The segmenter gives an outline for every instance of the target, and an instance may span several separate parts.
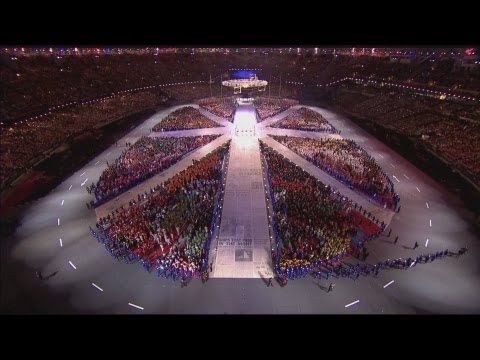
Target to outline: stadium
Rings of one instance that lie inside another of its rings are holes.
[[[142,48],[14,47],[0,49],[2,92],[0,99],[2,275],[1,314],[480,314],[479,238],[480,218],[480,60],[479,48],[333,48],[307,47],[285,48]]]

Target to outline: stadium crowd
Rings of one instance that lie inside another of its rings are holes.
[[[366,194],[373,199],[388,208],[395,209],[399,201],[399,197],[394,191],[394,186],[392,181],[377,163],[373,157],[369,155],[366,151],[353,141],[348,139],[315,139],[307,138],[269,135],[274,139],[323,170],[340,181]]]
[[[218,218],[223,178],[227,165],[224,161],[229,149],[228,142],[186,169],[155,188],[148,194],[139,198],[139,202],[132,200],[129,207],[118,209],[97,222],[96,229],[91,229],[92,235],[105,246],[110,253],[118,259],[141,262],[145,269],[149,271],[155,270],[158,276],[182,280],[193,277],[200,277],[207,268],[210,240]]]
[[[206,128],[222,127],[224,126],[216,122],[201,114],[199,110],[195,108],[190,106],[186,106],[174,111],[167,116],[154,126],[152,130],[156,132],[182,130]]]
[[[113,120],[159,106],[165,103],[166,98],[156,91],[124,94],[114,98],[108,98],[97,102],[87,103],[73,107],[67,107],[55,112],[50,113],[32,120],[19,122],[7,128],[2,129],[0,136],[1,144],[0,161],[2,165],[0,169],[0,178],[2,190],[8,186],[12,181],[24,173],[36,163],[59,147],[89,130],[103,125]]]
[[[385,226],[377,220],[371,220],[362,215],[360,208],[351,201],[345,198],[304,171],[261,142],[260,143],[262,156],[265,164],[273,207],[273,217],[272,221],[276,242],[276,249],[273,254],[275,269],[280,276],[285,276],[290,279],[306,275],[318,267],[340,259],[351,254],[366,241],[378,236]]]
[[[25,55],[5,49],[0,57],[2,90],[0,94],[0,119],[2,148],[0,178],[2,189],[50,151],[89,128],[123,114],[157,106],[169,99],[182,102],[200,98],[225,96],[229,97],[234,94],[219,86],[220,74],[227,78],[229,68],[243,64],[247,67],[261,68],[263,77],[269,81],[268,93],[279,97],[300,96],[305,88],[328,83],[349,76],[378,79],[431,89],[440,89],[478,95],[480,77],[478,69],[463,66],[460,60],[433,55],[412,57],[405,62],[397,61],[394,56],[369,56],[338,54],[300,55],[293,51],[269,54],[239,53],[232,51],[227,54],[217,53],[150,53],[146,52],[111,54],[95,49],[87,53],[72,51],[65,55],[55,51],[38,55]],[[450,159],[471,174],[476,182],[480,183],[480,168],[477,148],[479,133],[477,124],[480,117],[478,107],[445,101],[422,99],[401,94],[402,100],[388,91],[371,91],[363,86],[355,91],[360,100],[338,99],[347,107],[355,107],[354,112],[372,118],[379,123],[386,122],[403,133],[412,133],[415,137],[427,136],[425,142],[443,157]],[[271,116],[282,109],[273,103],[281,100],[258,100],[260,118]],[[209,73],[215,77],[214,85],[208,83]],[[369,101],[362,104],[364,98]]]
[[[298,101],[290,99],[286,99],[266,98],[259,97],[254,99],[254,104],[257,110],[261,122],[267,118],[275,115],[288,109],[289,108],[298,104]]]
[[[289,114],[284,118],[270,126],[275,128],[296,129],[294,130],[313,131],[335,133],[339,133],[334,126],[329,123],[321,114],[312,110],[308,108],[303,107]]]
[[[218,135],[206,135],[195,137],[171,137],[161,138],[142,137],[134,144],[128,146],[116,160],[114,164],[110,164],[107,169],[103,171],[97,183],[87,187],[87,191],[95,193],[95,205],[99,205],[126,191],[141,182],[151,177],[176,163],[191,151],[208,143],[218,137]]]
[[[207,98],[198,100],[197,102],[199,106],[216,115],[220,117],[225,118],[233,122],[233,114],[236,107],[236,97],[225,97],[223,98],[213,97],[211,98]]]
[[[423,144],[461,170],[475,182],[480,185],[480,113],[477,107],[471,105],[417,96],[413,96],[399,92],[374,89],[365,90],[352,86],[346,86],[338,91],[336,98],[336,104],[349,113],[376,123],[384,127],[411,138]]]
[[[3,95],[0,99],[0,119],[12,119],[51,106],[57,106],[67,102],[99,97],[122,90],[162,84],[203,81],[203,85],[187,85],[178,92],[175,86],[169,88],[182,99],[195,99],[211,96],[219,96],[220,90],[218,83],[220,73],[226,75],[226,69],[243,64],[247,67],[261,68],[270,84],[272,95],[279,96],[290,96],[296,93],[296,86],[288,86],[286,82],[294,82],[308,85],[325,84],[345,76],[360,76],[368,78],[388,79],[404,83],[469,92],[477,92],[480,87],[480,77],[479,72],[460,65],[461,61],[447,58],[438,59],[431,55],[427,56],[410,57],[407,63],[395,61],[395,56],[362,56],[357,54],[299,55],[295,52],[273,53],[266,56],[260,53],[183,53],[155,54],[151,53],[123,54],[104,54],[100,49],[83,55],[64,55],[54,52],[50,54],[25,56],[14,54],[8,56],[6,52],[1,56]],[[210,74],[218,78],[213,86],[206,84]],[[281,89],[277,86],[283,81]],[[283,77],[278,77],[282,71]]]

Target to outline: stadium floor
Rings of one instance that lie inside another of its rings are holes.
[[[373,156],[393,180],[401,199],[401,212],[394,214],[389,226],[392,230],[392,237],[381,236],[367,246],[370,254],[367,262],[424,254],[446,249],[456,251],[463,246],[468,248],[467,254],[458,258],[448,257],[426,264],[420,264],[407,270],[382,270],[377,277],[361,277],[356,281],[349,279],[320,280],[309,277],[292,281],[282,288],[275,282],[273,287],[266,287],[266,280],[259,278],[211,278],[205,285],[197,278],[181,289],[179,282],[159,278],[146,272],[140,265],[118,262],[98,243],[90,237],[88,227],[95,222],[96,214],[85,205],[91,198],[84,187],[96,180],[106,167],[106,161],[113,162],[125,147],[113,146],[81,168],[49,194],[36,202],[25,211],[19,227],[13,236],[2,241],[1,313],[51,314],[60,313],[107,313],[120,314],[143,313],[178,314],[198,313],[205,314],[293,314],[308,313],[363,314],[460,313],[480,313],[480,279],[478,265],[480,245],[473,228],[473,215],[467,211],[459,199],[432,178],[346,118],[324,109],[309,107],[319,112],[341,132],[341,136],[355,140]],[[158,112],[124,137],[119,143],[133,142],[142,135],[148,135],[152,126],[179,106]],[[202,154],[202,148],[191,153],[185,160],[185,164],[177,163],[172,174]],[[287,114],[283,113],[258,125],[260,138],[265,136],[265,126]],[[52,275],[48,280],[38,280],[35,275],[35,269],[40,269],[45,277]],[[225,139],[233,127],[225,121]],[[332,292],[327,293],[328,284],[333,281],[336,285]],[[421,245],[415,250],[410,249],[416,241]],[[400,240],[394,246],[393,239],[398,235]],[[131,191],[132,198],[138,192]]]

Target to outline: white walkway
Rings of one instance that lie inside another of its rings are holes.
[[[220,278],[266,278],[273,277],[271,253],[271,247],[269,237],[265,197],[262,171],[260,159],[260,151],[257,137],[253,135],[241,136],[233,136],[230,153],[229,167],[227,174],[226,185],[220,233],[217,246],[213,245],[212,249],[217,248],[217,252],[210,255],[214,265],[211,277]],[[255,124],[255,110],[253,106],[240,106],[235,114],[234,127],[244,128],[242,123]]]

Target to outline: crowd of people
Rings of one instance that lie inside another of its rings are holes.
[[[340,262],[333,263],[325,266],[321,266],[312,273],[313,277],[329,279],[333,276],[337,278],[342,277],[351,278],[355,280],[361,276],[378,276],[380,270],[387,269],[400,269],[407,270],[419,264],[424,264],[449,256],[459,256],[465,254],[467,248],[462,248],[456,253],[451,253],[448,249],[428,254],[419,255],[415,257],[388,259],[383,261],[379,261],[373,265],[372,264],[364,263],[351,264]]]
[[[2,190],[8,186],[12,181],[24,173],[36,163],[64,144],[68,144],[72,139],[113,120],[159,106],[165,103],[166,99],[159,91],[131,93],[95,102],[64,108],[58,111],[48,113],[44,116],[28,121],[23,121],[1,131],[0,136],[1,147],[0,156],[0,180]]]
[[[197,109],[191,106],[186,106],[174,111],[167,116],[154,126],[152,130],[156,132],[182,130],[206,128],[222,127],[223,126],[210,119],[204,115]]]
[[[480,88],[480,79],[478,71],[470,71],[466,68],[459,66],[459,62],[452,59],[436,59],[432,56],[427,60],[427,56],[415,58],[411,58],[409,62],[405,63],[392,61],[396,56],[384,58],[376,58],[352,59],[356,64],[356,70],[359,75],[369,75],[370,77],[390,79],[412,85],[432,88],[434,86],[440,89],[454,89],[471,91]]]
[[[184,101],[208,97],[233,96],[232,89],[219,86],[219,81],[228,77],[228,69],[241,63],[248,67],[260,68],[268,75],[268,96],[300,96],[305,87],[328,83],[346,76],[383,79],[400,84],[416,85],[428,88],[478,93],[480,78],[477,71],[468,71],[451,59],[438,60],[418,57],[407,64],[390,61],[389,57],[333,55],[299,56],[295,53],[271,54],[267,57],[259,53],[169,53],[162,54],[142,53],[105,54],[101,51],[76,55],[75,50],[66,56],[55,52],[24,56],[17,52],[10,57],[6,49],[0,60],[2,70],[2,93],[0,97],[1,140],[2,144],[0,178],[2,189],[50,151],[89,128],[122,115],[163,104],[168,99]],[[427,135],[426,143],[443,156],[454,161],[473,175],[476,182],[480,182],[480,164],[476,149],[479,136],[478,124],[462,118],[479,121],[480,115],[475,106],[466,106],[448,101],[428,100],[403,96],[405,101],[397,99],[388,91],[370,93],[367,98],[376,98],[384,104],[375,104],[375,100],[359,105],[353,111],[381,123],[388,123],[403,133],[410,133],[415,136]],[[259,99],[257,105],[261,120],[282,110],[281,100]],[[209,83],[209,73],[215,77],[214,84]],[[356,95],[368,90],[363,85]]]
[[[303,107],[289,114],[284,118],[272,125],[270,127],[309,131],[325,132],[334,133],[339,133],[334,126],[329,123],[321,114],[306,107]]]
[[[323,170],[340,181],[355,189],[364,193],[387,208],[396,209],[399,202],[399,197],[394,191],[394,186],[392,181],[375,160],[362,148],[352,140],[346,139],[317,139],[296,137],[280,136],[271,135],[274,139]]]
[[[228,142],[192,165],[160,185],[156,186],[151,192],[139,197],[138,201],[132,200],[128,207],[119,209],[98,221],[95,229],[91,229],[92,235],[105,246],[110,253],[117,258],[130,262],[140,261],[147,271],[155,271],[158,276],[183,280],[193,277],[201,277],[208,268],[208,255],[211,237],[219,216],[222,197],[221,191],[227,164],[225,160],[229,150]]]
[[[423,115],[437,114],[439,117],[450,118],[467,118],[473,121],[480,121],[480,113],[477,107],[471,103],[453,100],[447,101],[419,94],[415,94],[372,86],[367,89],[351,84],[344,84],[337,93],[336,98],[337,102],[354,113],[358,113],[366,117],[374,119],[383,125],[392,127],[400,130],[407,129],[413,125],[408,123],[411,117],[419,116],[420,120]],[[423,121],[428,124],[430,121]]]
[[[275,270],[281,277],[285,276],[290,279],[303,276],[313,271],[316,267],[336,261],[352,253],[357,248],[362,246],[365,241],[373,239],[383,231],[385,224],[380,222],[369,214],[366,218],[366,211],[319,181],[260,141],[261,152],[265,163],[273,209],[272,223],[276,242],[276,249],[273,254]]]
[[[459,168],[475,182],[480,185],[480,114],[478,107],[465,104],[445,101],[421,96],[413,96],[399,92],[371,89],[367,91],[351,85],[337,92],[336,101],[338,105],[352,114],[376,123],[384,127],[409,137],[421,143],[425,144],[434,152],[446,159]]]
[[[152,55],[132,55],[128,54],[116,55],[72,55],[60,56],[56,55],[18,56],[9,59],[5,57],[0,58],[2,66],[2,83],[5,87],[4,97],[0,97],[0,118],[9,119],[67,102],[94,98],[127,89],[144,87],[153,85],[202,80],[207,77],[207,66],[201,61],[188,55],[168,54],[158,56]]]
[[[258,113],[258,116],[261,122],[262,121],[269,117],[273,116],[288,109],[289,108],[298,104],[298,101],[290,99],[276,98],[270,98],[258,97],[254,99],[254,104]]]
[[[194,84],[181,84],[172,86],[168,86],[164,88],[165,93],[167,94],[172,101],[181,103],[190,102],[194,101],[200,98],[205,98],[212,95],[210,89],[209,85],[206,81],[202,81],[202,82]]]
[[[312,85],[329,83],[333,80],[354,75],[363,77],[383,78],[411,84],[469,91],[477,91],[480,86],[480,77],[478,71],[469,71],[452,59],[435,60],[433,57],[426,61],[424,57],[412,58],[408,64],[392,61],[392,57],[334,55],[300,56],[295,53],[271,54],[267,57],[260,53],[209,53],[117,54],[92,53],[79,55],[43,54],[29,56],[15,55],[10,56],[6,55],[0,57],[4,93],[0,100],[0,119],[12,119],[27,113],[66,102],[101,96],[121,90],[161,84],[203,81],[203,85],[187,85],[179,93],[174,85],[171,89],[174,95],[186,100],[187,93],[192,93],[189,99],[221,95],[219,80],[228,78],[228,69],[243,64],[248,67],[261,68],[264,74],[269,74],[268,78],[271,94],[277,96],[290,96],[298,86],[289,86],[289,82]],[[209,84],[209,75],[213,75],[215,79],[214,84]]]
[[[236,97],[225,97],[221,98],[217,97],[212,97],[198,100],[197,102],[199,106],[216,115],[220,117],[225,118],[233,122],[233,114],[235,110],[236,106]]]
[[[188,137],[157,137],[153,138],[144,136],[135,143],[128,146],[117,159],[104,170],[97,183],[87,187],[87,191],[95,193],[95,205],[99,205],[126,191],[141,182],[151,177],[176,163],[193,150],[205,145],[219,136],[217,135],[204,135],[206,136]]]

